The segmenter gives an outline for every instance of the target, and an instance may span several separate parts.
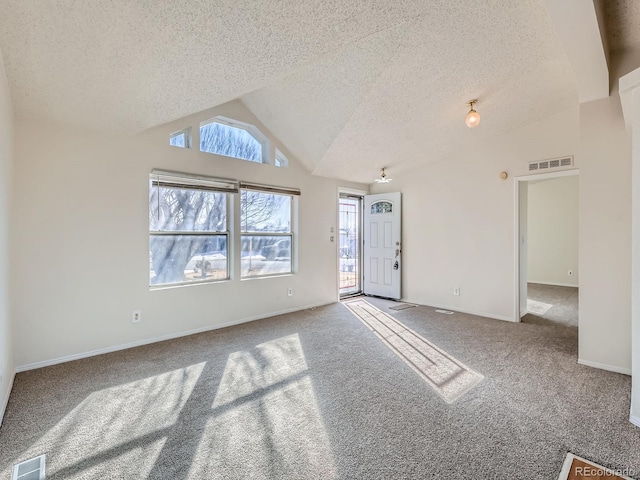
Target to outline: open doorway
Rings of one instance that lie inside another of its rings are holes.
[[[517,179],[518,207],[518,257],[517,320],[528,323],[573,327],[578,328],[579,270],[578,263],[578,174],[577,169],[549,174],[528,176]]]
[[[360,294],[362,290],[362,222],[362,206],[363,196],[345,193],[339,193],[339,209],[338,226],[339,230],[338,243],[339,250],[338,254],[339,286],[340,298],[348,296]]]

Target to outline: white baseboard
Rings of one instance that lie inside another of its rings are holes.
[[[577,288],[580,286],[577,284],[569,284],[550,282],[536,281],[532,280],[528,280],[527,283],[531,283],[544,285],[555,286],[568,287]]]
[[[631,375],[631,369],[614,366],[603,364],[596,362],[587,361],[587,360],[578,359],[578,364],[600,369],[613,372],[627,375]]]
[[[223,323],[221,324],[211,325],[195,329],[151,338],[114,346],[102,348],[90,351],[65,356],[57,358],[28,364],[16,367],[16,373],[45,367],[76,360],[141,346],[182,337],[237,325],[275,316],[327,305],[331,304],[336,302],[324,302],[320,303],[263,314]]]
[[[3,419],[12,389],[15,377],[15,373],[14,372],[11,376],[11,377],[5,397],[0,405],[0,427],[2,424]]]
[[[633,425],[640,427],[640,417],[634,416],[635,415],[630,415],[629,420]]]

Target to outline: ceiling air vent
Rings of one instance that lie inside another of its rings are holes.
[[[45,455],[41,455],[41,456],[16,464],[13,471],[12,480],[45,480]]]
[[[534,162],[528,163],[528,171],[535,171],[552,169],[573,166],[573,156],[564,157]]]

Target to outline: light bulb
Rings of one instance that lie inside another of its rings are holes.
[[[469,128],[473,128],[477,127],[480,121],[480,116],[472,107],[465,119],[465,123]]]

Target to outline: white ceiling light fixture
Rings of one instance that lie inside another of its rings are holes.
[[[394,179],[388,178],[385,172],[386,167],[384,167],[381,169],[381,173],[380,178],[376,178],[374,181],[377,183],[389,183]]]
[[[476,102],[478,102],[477,98],[466,103],[470,108],[470,110],[467,115],[465,119],[466,126],[470,128],[474,128],[477,127],[480,121],[480,116],[473,107]]]

